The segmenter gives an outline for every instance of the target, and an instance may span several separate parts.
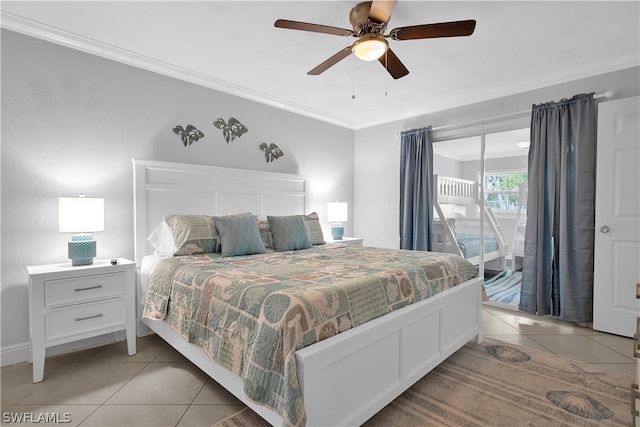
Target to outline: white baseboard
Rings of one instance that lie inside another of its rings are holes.
[[[103,345],[123,340],[127,337],[123,330],[116,332],[73,342],[52,347],[46,349],[46,357],[48,357],[75,351],[82,349]],[[0,366],[6,366],[24,362],[30,362],[30,342],[1,347],[0,352]]]
[[[0,366],[6,366],[28,361],[30,357],[30,346],[29,341],[25,343],[18,344],[2,347],[0,351]]]

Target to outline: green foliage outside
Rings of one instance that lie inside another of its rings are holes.
[[[485,197],[492,209],[499,210],[517,210],[519,202],[519,184],[526,184],[528,179],[528,172],[518,172],[514,173],[485,174]],[[526,203],[526,200],[521,203]]]

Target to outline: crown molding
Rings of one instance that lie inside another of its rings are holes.
[[[31,20],[19,16],[5,11],[0,11],[0,22],[2,28],[125,64],[252,101],[268,106],[297,114],[355,131],[395,122],[401,122],[437,112],[544,88],[640,65],[637,55],[622,57],[611,63],[603,64],[596,61],[590,65],[581,69],[561,70],[540,76],[533,81],[524,81],[506,86],[495,87],[491,91],[472,94],[464,94],[449,98],[444,102],[426,104],[417,108],[402,110],[376,117],[370,117],[360,120],[351,120],[308,107],[203,74],[142,55]]]
[[[0,11],[0,20],[2,28],[84,52],[184,81],[276,108],[294,113],[339,126],[355,130],[356,123],[338,116],[332,115],[275,97],[237,85],[200,73],[161,61],[124,49],[33,21],[5,11]]]

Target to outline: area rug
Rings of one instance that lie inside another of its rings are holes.
[[[632,377],[554,355],[485,338],[481,345],[469,343],[432,371],[365,423],[365,427],[452,426],[509,426],[513,427],[582,426],[630,426],[632,422],[630,406],[630,390]],[[268,423],[247,408],[217,423],[212,427],[266,427]]]
[[[520,300],[520,294],[522,278],[522,272],[507,270],[506,271],[502,271],[496,275],[484,281],[484,287],[487,296],[490,301],[499,302],[507,304],[518,305]]]

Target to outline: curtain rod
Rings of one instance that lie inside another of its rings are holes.
[[[507,118],[522,116],[531,113],[531,109],[521,111],[480,119],[470,121],[456,124],[433,127],[432,131],[448,129],[464,128],[469,126],[483,124],[487,121],[494,121]],[[615,92],[611,90],[605,91],[607,92],[592,95],[594,99],[603,98],[607,98],[611,97]],[[400,134],[395,134],[396,138],[400,137]]]

